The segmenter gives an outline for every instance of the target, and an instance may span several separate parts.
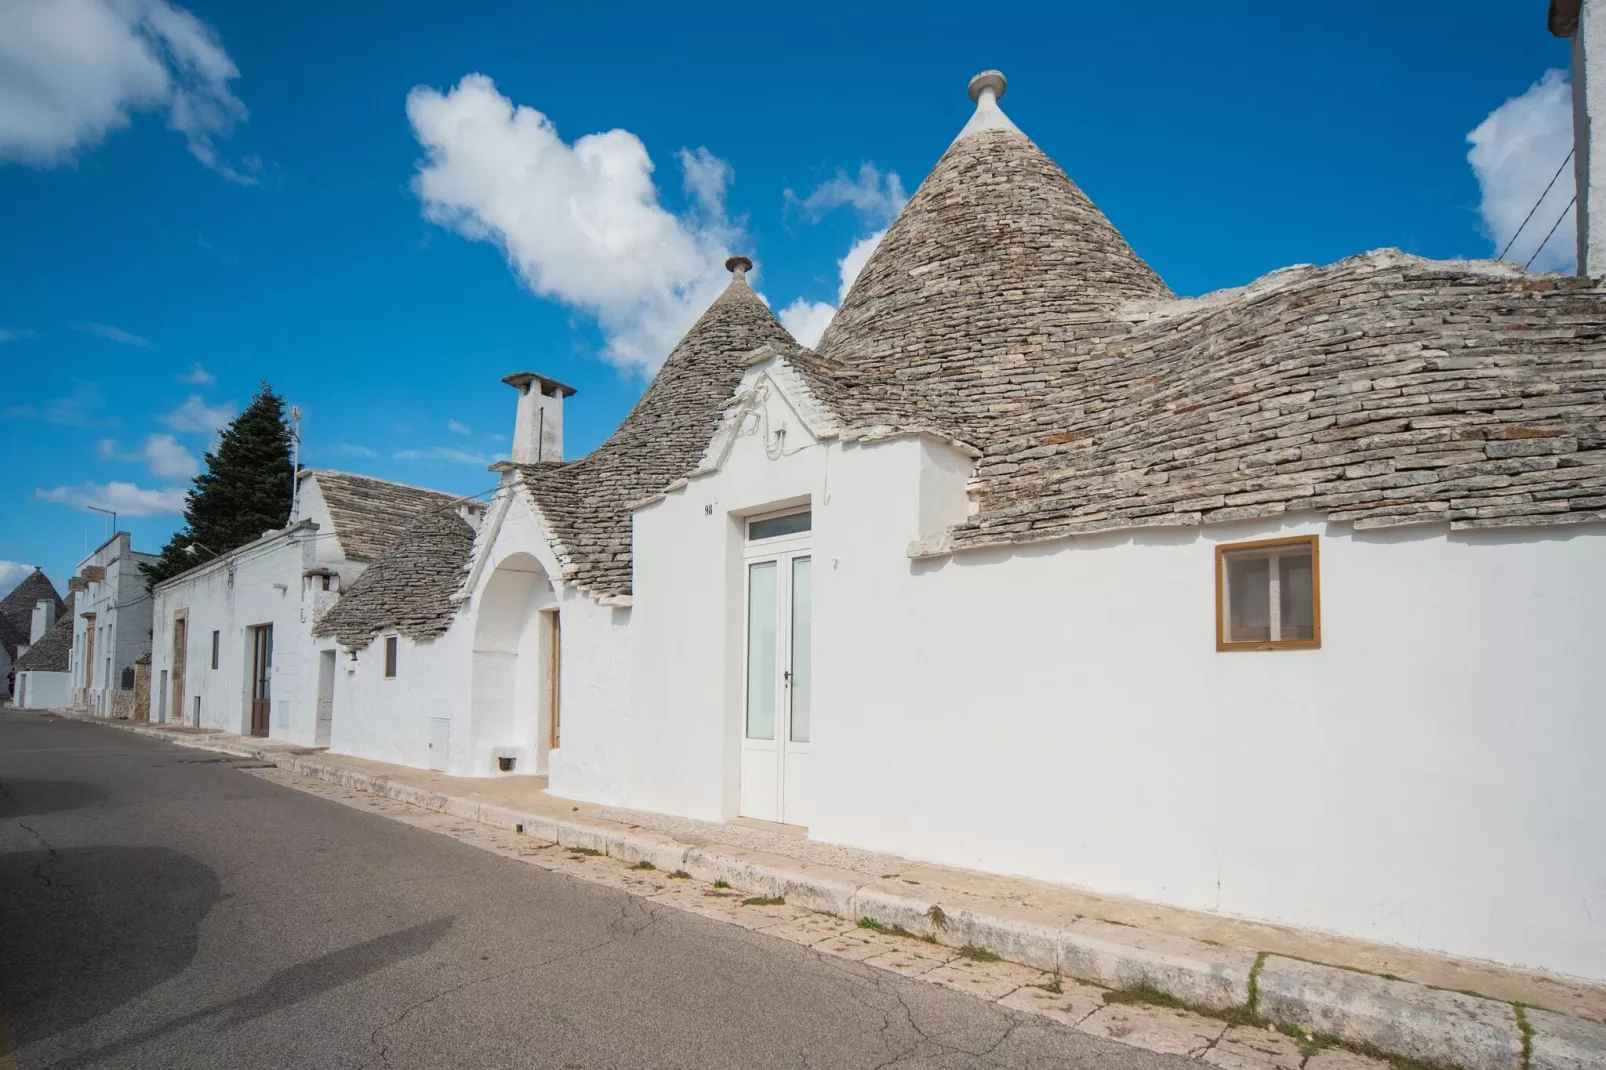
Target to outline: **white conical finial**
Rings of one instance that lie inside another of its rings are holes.
[[[969,98],[976,103],[976,111],[956,139],[962,138],[972,133],[984,130],[1005,130],[1020,133],[1018,128],[1002,111],[997,102],[1007,90],[1007,78],[998,70],[988,70],[975,75],[970,81],[968,87]]]

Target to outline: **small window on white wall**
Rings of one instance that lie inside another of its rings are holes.
[[[1218,546],[1216,554],[1217,650],[1313,648],[1321,646],[1319,563],[1318,541],[1315,535]]]
[[[397,673],[398,645],[398,636],[392,635],[385,638],[384,655],[384,675],[387,679],[396,677]]]

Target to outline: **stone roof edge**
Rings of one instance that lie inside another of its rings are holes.
[[[448,498],[458,497],[450,492],[365,474],[330,468],[318,468],[304,467],[295,475],[298,482],[316,476],[329,475],[364,480]]]
[[[1041,545],[1095,535],[1122,535],[1165,529],[1204,529],[1246,521],[1297,519],[1303,517],[1330,524],[1347,524],[1351,530],[1360,532],[1384,529],[1444,527],[1444,534],[1497,528],[1508,531],[1526,528],[1543,530],[1567,524],[1606,524],[1606,511],[1558,515],[1553,521],[1537,524],[1530,519],[1515,518],[1509,523],[1486,520],[1449,520],[1443,516],[1401,515],[1351,518],[1340,511],[1287,512],[1278,507],[1283,503],[1269,503],[1233,510],[1234,515],[1209,522],[1199,513],[1168,514],[1151,518],[1112,518],[1056,529],[1037,536],[1014,533],[954,540],[955,528],[911,540],[905,551],[910,560],[932,560],[970,552]]]
[[[197,578],[204,571],[227,562],[236,561],[247,551],[264,546],[274,540],[290,536],[301,530],[317,530],[319,525],[308,519],[303,519],[281,529],[265,533],[257,539],[199,563],[152,586],[152,593],[170,588],[179,581]]]
[[[556,568],[548,568],[549,578],[555,589],[566,587],[589,597],[602,606],[628,607],[632,604],[630,595],[614,593],[602,593],[587,585],[574,582],[566,563],[570,556],[568,548],[557,534],[538,496],[524,478],[520,467],[510,464],[506,470],[515,476],[510,484],[514,489],[506,495],[498,494],[491,514],[476,534],[475,546],[464,583],[449,598],[459,608],[469,600],[481,577],[493,546],[512,502],[512,494],[521,493],[544,534]],[[549,563],[542,561],[543,568],[547,568]]]
[[[1291,265],[1271,271],[1242,286],[1225,288],[1193,297],[1131,300],[1121,305],[1116,312],[1117,319],[1127,322],[1140,323],[1166,319],[1253,301],[1285,289],[1295,287],[1323,274],[1341,271],[1363,262],[1374,268],[1400,267],[1421,268],[1513,279],[1528,277],[1528,273],[1515,263],[1495,259],[1441,260],[1406,253],[1395,247],[1384,247],[1341,259],[1326,265],[1306,264]]]

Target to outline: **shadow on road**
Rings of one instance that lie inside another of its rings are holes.
[[[212,871],[186,854],[164,848],[95,847],[54,849],[46,845],[40,850],[0,854],[0,986],[19,1042],[28,1043],[89,1022],[182,971],[196,954],[199,926],[220,895],[220,885]]]
[[[106,799],[106,793],[97,787],[79,781],[34,779],[8,776],[0,778],[0,818],[19,818],[78,809]]]
[[[96,1048],[79,1052],[57,1067],[85,1066],[134,1048],[197,1022],[216,1017],[215,1029],[222,1032],[362,978],[428,950],[448,932],[456,920],[455,915],[406,928],[326,954],[275,973],[255,988],[227,1000],[219,1001]]]

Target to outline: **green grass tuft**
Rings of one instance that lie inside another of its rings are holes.
[[[682,869],[678,869],[669,875],[670,879],[675,879],[690,880],[692,875]]]
[[[964,958],[979,962],[995,962],[1000,960],[1000,955],[975,945],[967,944],[957,952]]]
[[[656,870],[656,866],[647,860],[642,860],[628,868],[633,870],[644,871],[651,871]]]
[[[593,848],[585,847],[569,847],[567,849],[571,854],[590,857],[601,856],[605,852]]]
[[[742,905],[747,906],[773,906],[784,905],[785,901],[784,897],[777,896],[775,897],[751,897],[744,900]]]
[[[716,879],[713,883],[713,887],[716,889],[728,889],[731,887],[729,883],[722,879]]]

